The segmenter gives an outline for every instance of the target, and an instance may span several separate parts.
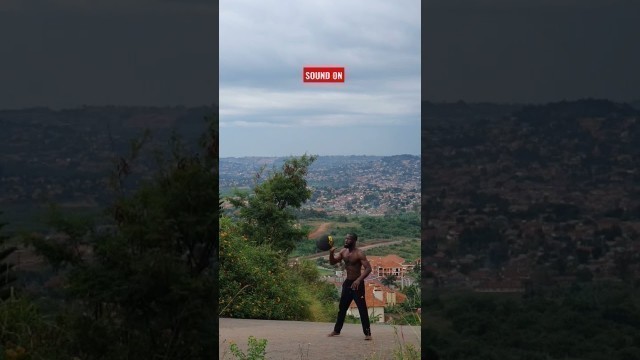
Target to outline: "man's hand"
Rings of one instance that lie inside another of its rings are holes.
[[[333,247],[329,250],[329,261],[331,265],[334,265],[338,263],[342,260],[341,251],[340,253],[339,251],[337,255],[334,255],[334,253],[336,249],[337,248]]]
[[[353,290],[358,290],[360,282],[361,281],[357,279],[352,283],[351,288]]]

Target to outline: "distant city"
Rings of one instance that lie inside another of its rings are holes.
[[[420,157],[413,155],[398,155],[396,156],[319,156],[309,169],[308,184],[313,190],[312,198],[303,208],[324,213],[330,215],[380,215],[419,211],[420,201]],[[281,164],[286,158],[262,157],[247,157],[243,158],[220,158],[220,191],[227,196],[234,189],[249,189],[252,185],[256,174],[263,166],[266,172]]]
[[[640,278],[640,157],[640,113],[634,106],[602,100],[582,100],[535,106],[503,106],[488,104],[450,104],[446,106],[426,103],[430,120],[423,124],[424,148],[423,204],[424,244],[423,269],[428,287],[444,289],[467,289],[479,292],[525,293],[583,282],[606,280],[617,281]]]
[[[146,129],[150,130],[151,137],[141,153],[141,157],[133,166],[134,180],[150,176],[157,167],[153,152],[158,148],[168,153],[170,136],[174,129],[181,137],[189,148],[197,146],[199,138],[207,127],[204,117],[212,115],[216,109],[209,107],[188,108],[184,107],[138,107],[96,106],[62,110],[54,110],[46,108],[33,108],[18,110],[0,110],[0,208],[11,225],[33,215],[33,210],[52,202],[64,207],[79,208],[98,208],[108,204],[113,195],[109,190],[109,175],[115,168],[115,160],[121,157],[128,157],[131,151],[131,140],[142,138]]]

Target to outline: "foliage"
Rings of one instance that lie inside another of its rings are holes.
[[[439,301],[429,301],[425,309],[428,318],[423,329],[423,335],[429,339],[429,345],[435,349],[442,358],[453,359],[596,359],[617,358],[616,355],[632,357],[640,348],[640,308],[638,300],[640,293],[638,289],[623,283],[583,283],[571,287],[547,293],[539,293],[526,298],[484,294],[452,294]]]
[[[1,359],[3,354],[8,358],[14,356],[16,360],[21,358],[28,359],[69,359],[70,357],[66,350],[70,344],[70,340],[66,333],[61,330],[60,323],[53,319],[49,319],[41,313],[33,302],[23,297],[17,297],[0,302],[0,349],[5,353],[0,355]]]
[[[355,324],[359,324],[361,323],[360,318],[356,317],[353,315],[347,314],[345,318],[345,323]],[[373,321],[370,317],[370,322],[374,322]]]
[[[412,311],[421,306],[421,291],[420,282],[415,283],[406,287],[402,290],[407,297],[405,302],[401,305],[408,311]]]
[[[321,252],[317,247],[316,243],[317,239],[312,239],[306,238],[296,244],[294,249],[288,254],[290,259],[302,256],[307,256],[315,254]],[[312,230],[312,229],[303,225],[304,233],[309,234]]]
[[[395,287],[396,285],[397,278],[395,275],[391,274],[386,276],[381,280],[381,281],[383,285],[390,287]]]
[[[321,280],[317,265],[312,261],[301,261],[288,266],[285,261],[283,254],[272,249],[269,244],[257,244],[249,238],[243,236],[238,224],[224,215],[220,221],[220,248],[221,262],[219,275],[220,287],[219,307],[221,316],[240,318],[286,320],[333,321],[337,312],[338,294],[334,286]]]
[[[137,158],[147,137],[132,142],[130,156],[118,158],[111,183],[115,191],[115,201],[107,211],[114,229],[110,232],[99,232],[87,222],[55,217],[51,224],[59,235],[56,239],[32,238],[31,244],[66,275],[66,290],[65,307],[74,310],[62,318],[70,340],[68,351],[83,359],[160,358],[183,359],[210,359],[216,348],[211,340],[217,333],[215,303],[217,296],[214,276],[217,256],[218,191],[217,186],[217,122],[209,118],[209,127],[202,138],[200,151],[187,151],[178,136],[174,135],[170,143],[170,156],[166,159],[158,158],[158,171],[152,179],[131,184],[130,177],[134,172]],[[87,251],[77,251],[84,246]]]
[[[310,165],[316,160],[317,156],[310,156],[306,155],[299,157],[293,157],[285,161],[280,170],[275,170],[269,173],[264,181],[259,182],[262,172],[257,175],[252,194],[236,191],[229,201],[238,211],[241,229],[244,235],[260,244],[270,244],[274,249],[288,253],[294,249],[296,243],[306,237],[307,231],[296,226],[294,209],[299,209],[311,196],[311,191],[307,186],[306,176]]]
[[[219,316],[242,318],[288,320],[303,320],[309,317],[308,303],[302,299],[299,288],[301,281],[292,275],[284,260],[283,255],[275,251],[267,244],[258,244],[248,238],[244,237],[238,225],[229,218],[224,216],[220,220],[220,262],[219,279],[220,293],[218,302],[220,309]]]
[[[266,353],[267,339],[257,339],[253,336],[249,336],[248,341],[248,348],[246,353],[242,352],[239,348],[237,344],[233,343],[230,346],[230,352],[234,355],[236,359],[245,360],[262,360],[266,358]]]
[[[333,234],[336,235],[346,235],[347,233],[354,232],[358,234],[359,238],[366,239],[388,239],[400,237],[420,238],[421,220],[419,214],[416,212],[396,215],[375,216],[361,216],[347,219],[352,222],[357,222],[360,226],[338,226]],[[343,218],[337,217],[335,221],[346,220]]]
[[[404,240],[399,243],[393,244],[387,246],[383,246],[372,248],[367,250],[367,255],[385,256],[390,254],[394,254],[399,256],[404,259],[410,262],[420,258],[422,245],[420,239],[414,240]]]
[[[296,223],[299,208],[311,195],[305,179],[308,167],[317,157],[304,155],[300,157],[293,157],[285,161],[281,169],[272,171],[264,181],[260,182],[261,170],[256,179],[256,184],[251,194],[238,192],[229,201],[236,209],[235,216],[223,216],[220,221],[221,257],[219,278],[221,291],[219,299],[220,316],[247,318],[289,320],[334,321],[337,310],[338,295],[334,286],[320,280],[320,274],[316,263],[311,261],[295,261],[287,265],[287,256],[299,240],[306,238],[309,228]]]
[[[330,217],[329,216],[326,212],[322,210],[308,209],[298,209],[296,212],[296,217],[300,219],[327,219]]]
[[[319,275],[320,277],[319,271],[316,264],[311,261],[305,260],[295,262],[292,268],[299,278],[306,283],[312,283],[318,281]]]
[[[303,260],[294,264],[292,268],[293,272],[293,276],[299,278],[299,283],[302,284],[300,289],[303,296],[309,302],[310,316],[307,320],[323,322],[330,322],[334,321],[338,310],[337,305],[340,296],[336,290],[335,286],[320,279],[320,273],[317,267],[312,261]]]
[[[404,240],[400,243],[368,250],[366,254],[383,256],[392,253],[396,254],[406,259],[418,259],[421,255],[421,246],[419,238],[420,228],[420,219],[417,213],[408,213],[399,215],[347,217],[343,215],[335,216],[330,219],[322,219],[322,222],[331,222],[329,233],[337,239],[340,246],[346,234],[354,232],[358,234],[359,238],[358,242],[362,245],[368,244],[369,241],[383,239],[393,240],[411,238],[410,240]],[[298,242],[295,249],[290,253],[290,257],[311,255],[320,252],[316,246],[315,239]],[[307,223],[318,224],[320,219],[314,219]]]
[[[394,339],[395,345],[392,350],[391,354],[391,359],[396,360],[416,360],[421,359],[421,355],[420,346],[417,347],[411,343],[407,342],[405,339],[403,329],[394,326]],[[388,356],[382,357],[382,356],[387,354],[379,354],[375,353],[370,356],[364,358],[368,360],[388,359]]]
[[[391,323],[397,325],[421,325],[421,316],[417,313],[417,309],[421,307],[421,289],[418,283],[412,285],[404,287],[401,291],[406,295],[406,299],[402,304],[398,304],[385,308],[385,313],[394,314],[391,318]]]
[[[412,344],[405,344],[404,346],[400,346],[394,349],[393,358],[395,360],[417,360],[421,358],[420,351]]]
[[[11,271],[14,265],[14,264],[9,263],[5,261],[11,254],[18,249],[14,246],[6,246],[7,241],[10,240],[8,236],[3,234],[0,232],[0,301],[7,299],[11,295],[11,291],[9,285],[13,283],[16,279],[16,277]],[[0,231],[4,228],[7,224],[3,222],[0,222]],[[2,215],[1,211],[0,215]]]
[[[56,233],[46,237],[33,234],[26,234],[23,238],[26,245],[32,245],[35,250],[36,254],[43,256],[46,259],[56,272],[81,264],[86,251],[87,239],[93,232],[95,227],[92,218],[79,214],[63,214],[60,209],[56,204],[50,204],[48,216],[46,222],[48,228],[55,229]]]

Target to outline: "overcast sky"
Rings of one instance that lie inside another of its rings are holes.
[[[42,106],[65,108],[87,105],[179,105],[196,106],[213,104],[217,96],[217,81],[215,69],[217,60],[216,32],[217,5],[210,1],[139,0],[0,0],[0,109]]]
[[[640,0],[472,0],[336,1],[236,1],[220,1],[221,155],[259,154],[287,155],[305,151],[322,154],[366,153],[370,154],[418,153],[418,93],[426,100],[438,101],[543,102],[592,97],[623,101],[640,100]],[[0,109],[42,106],[61,108],[89,105],[210,105],[217,97],[216,61],[217,3],[206,0],[0,0]],[[334,86],[312,86],[301,82],[301,66],[326,64],[346,66],[346,83]],[[282,133],[291,134],[288,138],[277,137]],[[427,84],[421,88],[420,75]]]
[[[220,156],[284,156],[308,153],[322,155],[388,155],[420,153],[420,25],[420,0],[389,1],[375,0],[340,1],[336,0],[287,2],[285,7],[280,0],[248,1],[224,0],[220,2]],[[346,67],[345,84],[306,84],[302,82],[302,67],[310,65],[336,65]]]
[[[438,101],[543,102],[566,100],[590,97],[624,101],[639,100],[640,94],[640,1],[635,0],[431,0],[426,2],[422,20],[423,28],[424,79],[425,83],[422,94],[424,99]]]

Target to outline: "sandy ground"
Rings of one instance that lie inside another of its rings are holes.
[[[322,235],[327,232],[331,223],[327,222],[325,222],[320,225],[312,232],[308,235],[309,240],[310,239],[314,239],[318,238]]]
[[[220,333],[219,340],[219,359],[236,359],[228,350],[231,342],[235,342],[242,350],[246,351],[248,337],[252,335],[259,339],[267,339],[267,359],[280,360],[300,360],[369,359],[373,360],[392,359],[393,349],[399,349],[400,345],[413,344],[419,352],[420,346],[420,326],[395,326],[379,324],[372,324],[372,341],[365,341],[363,332],[360,324],[345,324],[340,336],[334,337],[325,336],[333,330],[333,323],[328,323],[221,318],[219,326]]]

